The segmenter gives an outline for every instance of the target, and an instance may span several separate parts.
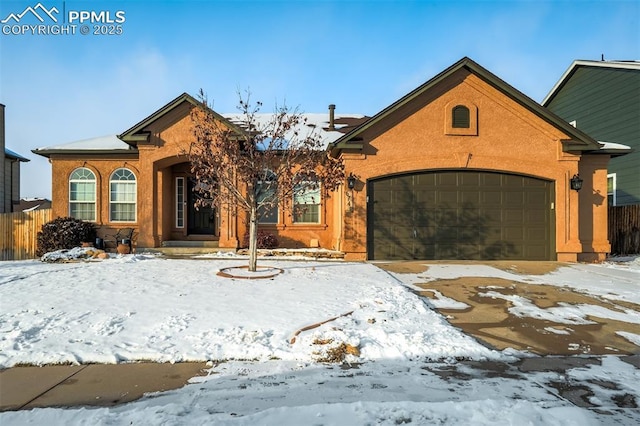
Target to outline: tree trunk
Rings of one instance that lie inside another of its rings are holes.
[[[257,224],[257,206],[252,206],[250,214],[249,241],[249,266],[248,270],[252,272],[256,272],[257,268],[257,233],[258,229]]]

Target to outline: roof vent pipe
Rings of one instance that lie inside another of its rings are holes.
[[[328,130],[330,131],[334,131],[335,129],[335,104],[331,104],[328,106],[329,110],[329,125]]]

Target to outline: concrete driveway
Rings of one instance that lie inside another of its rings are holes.
[[[560,306],[587,304],[618,312],[623,307],[640,313],[640,305],[618,300],[614,301],[583,293],[564,287],[518,282],[496,277],[462,277],[454,279],[442,279],[421,283],[414,283],[414,287],[422,289],[418,294],[432,300],[443,296],[468,305],[465,309],[438,309],[451,324],[463,330],[488,346],[501,350],[508,348],[526,350],[539,355],[574,355],[578,354],[601,355],[609,354],[624,355],[640,354],[640,348],[617,334],[617,330],[640,334],[639,325],[590,315],[589,319],[595,324],[567,324],[527,317],[519,317],[511,314],[508,309],[513,306],[507,296],[519,296],[528,300],[539,308],[544,309]],[[498,270],[525,275],[544,275],[564,265],[558,262],[491,261],[487,262],[462,262],[468,264],[480,264],[490,266]],[[428,274],[429,265],[461,262],[408,261],[404,262],[380,263],[375,264],[401,278],[403,274]],[[488,288],[505,296],[497,298],[483,297]]]

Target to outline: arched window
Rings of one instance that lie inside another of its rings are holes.
[[[89,221],[96,221],[96,179],[95,175],[90,169],[82,167],[74,170],[70,176],[69,181],[69,215],[74,218]]]
[[[121,168],[114,171],[110,178],[110,221],[115,222],[136,222],[137,189],[136,177],[129,169]]]
[[[456,105],[452,110],[452,128],[470,128],[470,113],[469,109],[465,106],[461,105]]]
[[[256,188],[256,196],[258,204],[258,213],[259,223],[266,224],[277,224],[278,222],[279,214],[277,194],[277,177],[271,170],[265,170],[264,175]]]

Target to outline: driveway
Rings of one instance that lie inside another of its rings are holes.
[[[461,262],[429,261],[408,261],[376,264],[414,287],[417,293],[426,298],[446,317],[449,322],[488,346],[500,350],[511,348],[528,351],[541,355],[573,355],[578,354],[601,355],[610,354],[623,355],[640,354],[640,348],[617,333],[621,332],[640,334],[639,324],[623,321],[628,313],[640,315],[640,305],[626,301],[609,299],[562,286],[540,284],[544,276],[567,264],[556,262],[496,261],[488,262],[462,262],[467,265],[483,265],[496,271],[495,276],[464,276],[448,279],[435,279],[429,276],[429,269],[435,265],[457,264]],[[553,314],[545,317],[544,313],[558,308],[568,310],[575,306],[586,307],[592,314],[587,316],[587,323],[570,323],[553,320]],[[528,302],[542,313],[539,318],[514,314],[521,311],[513,308]],[[522,276],[538,276],[534,283],[505,279],[501,272]],[[621,320],[609,318],[616,313],[624,313]],[[597,312],[606,312],[608,315],[598,316]],[[445,300],[449,303],[438,303]]]

